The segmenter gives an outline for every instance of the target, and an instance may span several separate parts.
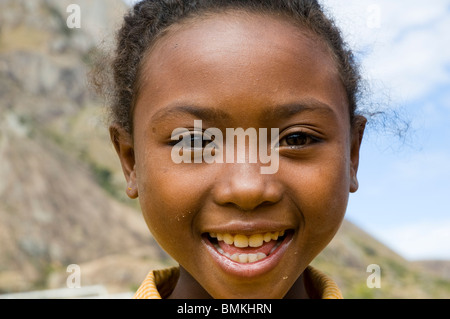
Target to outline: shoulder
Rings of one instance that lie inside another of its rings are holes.
[[[333,279],[324,273],[317,269],[309,265],[304,272],[305,284],[307,287],[308,292],[312,298],[317,299],[343,299],[342,294],[338,286]]]
[[[161,270],[150,271],[135,294],[133,299],[163,299],[168,297],[172,292],[178,280],[179,276],[179,267],[173,267]]]

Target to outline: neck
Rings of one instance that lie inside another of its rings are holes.
[[[204,288],[182,267],[180,265],[180,274],[179,279],[172,293],[168,299],[213,299]],[[310,299],[310,295],[306,289],[304,279],[303,273],[297,280],[285,296],[284,299]]]
[[[178,282],[168,299],[213,299],[202,286],[182,267],[180,265],[180,274]]]

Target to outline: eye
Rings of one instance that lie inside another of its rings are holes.
[[[307,133],[303,132],[295,132],[283,137],[280,141],[280,147],[299,148],[315,143],[320,141],[319,139]]]
[[[203,149],[215,139],[214,136],[210,137],[205,135],[203,131],[191,131],[180,135],[178,140],[173,140],[169,143],[171,146],[178,145],[179,147],[183,147],[183,149],[187,150],[189,149],[193,151],[197,149]]]
[[[207,141],[204,141],[203,138],[203,132],[192,132],[190,135],[190,145],[192,149],[200,148],[204,148],[207,144]],[[186,140],[189,141],[189,139]],[[187,144],[186,146],[188,146]]]

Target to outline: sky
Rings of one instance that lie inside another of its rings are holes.
[[[366,104],[386,109],[388,115],[392,109],[401,115],[399,123],[409,121],[409,129],[400,139],[393,134],[384,134],[382,125],[376,121],[368,130],[361,152],[359,175],[360,190],[351,195],[346,217],[408,259],[450,259],[450,34],[450,3],[446,0],[421,1],[357,0],[323,0],[323,4],[334,17],[362,65],[363,75],[370,88]]]
[[[360,104],[366,109],[384,110],[386,115],[383,120],[375,118],[370,121],[362,146],[358,176],[360,187],[356,194],[351,194],[346,217],[407,259],[450,259],[450,2],[446,0],[434,0],[430,2],[419,0],[320,0],[326,12],[335,19],[360,64],[367,91]],[[409,129],[400,137],[396,134],[407,122]]]

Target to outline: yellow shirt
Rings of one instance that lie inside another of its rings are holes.
[[[133,299],[163,299],[169,297],[173,290],[179,278],[179,268],[177,267],[154,271],[150,272],[136,293]],[[336,283],[329,277],[311,266],[310,266],[304,271],[305,281],[309,283],[314,294],[312,297],[319,299],[344,299]]]

